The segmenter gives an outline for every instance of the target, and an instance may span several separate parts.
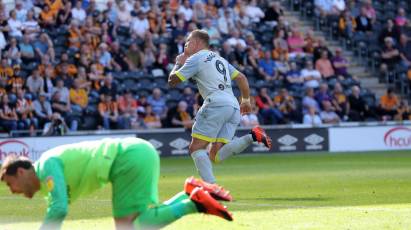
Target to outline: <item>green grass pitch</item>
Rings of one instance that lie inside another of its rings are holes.
[[[234,222],[227,222],[221,219],[200,214],[189,215],[170,225],[165,229],[326,229],[410,229],[411,223],[411,152],[399,152],[348,154],[287,154],[265,155],[246,155],[235,157],[215,167],[215,172],[219,183],[231,191],[235,199],[233,203],[226,203],[234,216]],[[69,215],[62,229],[113,229],[114,225],[111,217],[110,186],[71,205],[69,209]],[[45,211],[45,201],[37,196],[31,201],[11,195],[3,183],[0,187],[0,229],[37,229]],[[170,158],[162,159],[160,186],[161,200],[165,200],[181,190],[186,177],[196,174],[192,160],[187,158]]]

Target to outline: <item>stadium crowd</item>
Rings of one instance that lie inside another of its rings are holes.
[[[315,37],[313,31],[301,32],[298,23],[286,22],[280,2],[257,0],[188,0],[180,1],[140,0],[107,1],[105,10],[98,10],[95,1],[32,0],[17,0],[15,8],[6,13],[4,4],[0,3],[0,47],[1,51],[0,74],[0,125],[4,131],[27,130],[34,136],[36,129],[43,129],[43,135],[56,135],[80,129],[140,129],[170,127],[191,128],[196,112],[201,105],[202,100],[191,81],[175,89],[167,88],[167,76],[174,63],[176,55],[183,52],[186,34],[197,28],[209,32],[211,49],[217,52],[247,76],[252,90],[253,112],[242,117],[241,125],[301,123],[316,124],[385,119],[410,119],[410,110],[406,101],[400,101],[390,88],[381,100],[381,105],[373,109],[365,96],[369,92],[362,88],[356,77],[349,74],[349,62],[340,48],[331,53],[323,37]],[[350,5],[341,0],[331,1],[315,1],[319,15],[341,14],[339,27],[344,36],[352,36],[352,32],[369,30],[376,19],[370,8],[371,0],[363,2],[359,13],[347,13]],[[381,72],[391,68],[391,62],[411,63],[408,38],[400,32],[399,26],[409,23],[400,7],[396,18],[387,22],[387,28],[382,33],[381,38],[387,46],[381,56],[387,60],[381,65]],[[403,44],[400,50],[390,47],[389,44]],[[239,90],[233,86],[234,93],[238,96]],[[335,1],[335,6],[325,5]]]

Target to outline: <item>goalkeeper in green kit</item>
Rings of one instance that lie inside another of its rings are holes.
[[[40,159],[33,164],[29,159],[23,157],[9,156],[4,160],[0,172],[0,179],[7,184],[12,193],[21,194],[30,199],[38,192],[47,197],[48,203],[47,213],[40,229],[59,229],[68,211],[68,204],[83,196],[91,193],[109,183],[112,183],[112,202],[114,222],[117,229],[150,228],[160,228],[174,221],[187,214],[200,212],[218,216],[231,221],[232,217],[225,207],[215,200],[231,200],[231,195],[222,188],[213,184],[209,184],[194,178],[188,178],[184,185],[184,191],[179,193],[169,200],[161,204],[158,200],[158,183],[160,167],[158,154],[153,146],[143,139],[135,138],[112,139],[108,138],[96,141],[88,141],[56,147],[43,153]]]

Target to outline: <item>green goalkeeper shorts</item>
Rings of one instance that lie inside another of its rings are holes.
[[[150,143],[141,139],[136,139],[136,143],[128,144],[126,148],[117,155],[110,172],[110,180],[112,184],[112,196],[113,216],[117,218],[125,217],[134,214],[143,212],[150,206],[158,204],[158,185],[160,165],[157,151]]]

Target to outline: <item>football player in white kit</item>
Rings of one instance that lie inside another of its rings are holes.
[[[169,75],[168,84],[172,87],[191,78],[196,82],[199,92],[204,99],[204,103],[196,115],[194,124],[192,128],[192,141],[189,148],[190,154],[200,175],[204,181],[212,184],[216,182],[215,178],[213,174],[211,161],[217,163],[222,161],[235,154],[240,153],[255,141],[264,144],[267,148],[271,148],[271,139],[260,126],[254,127],[250,133],[239,138],[233,139],[236,129],[240,122],[241,114],[248,114],[251,110],[248,79],[223,58],[216,53],[208,49],[209,45],[209,36],[207,32],[202,30],[195,30],[191,32],[186,41],[183,53],[177,56],[175,66]],[[232,92],[232,80],[236,81],[241,93],[241,105]],[[208,152],[207,147],[211,142],[211,147]]]

